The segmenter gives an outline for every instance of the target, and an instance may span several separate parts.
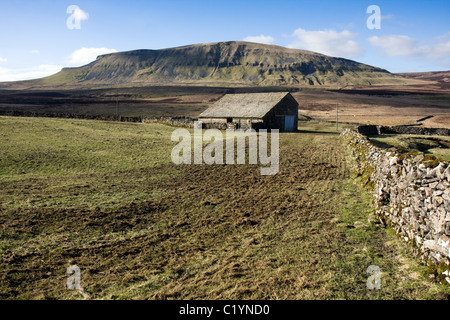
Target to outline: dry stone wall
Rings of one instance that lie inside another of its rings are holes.
[[[412,126],[407,125],[399,126],[391,126],[369,125],[359,125],[356,130],[360,133],[366,135],[392,134],[404,134],[427,135],[450,136],[450,129],[438,128],[431,128]]]
[[[351,147],[352,152],[356,159],[358,166],[357,170],[366,185],[372,193],[377,217],[382,223],[394,229],[398,236],[409,244],[424,263],[428,264],[428,270],[430,277],[442,283],[450,283],[450,164],[419,152],[406,153],[400,153],[395,149],[382,149],[371,144],[367,137],[353,129],[343,129],[342,136]]]
[[[159,117],[157,118],[145,118],[141,121],[144,123],[160,123],[176,127],[181,127],[194,128],[194,122],[197,120],[189,117]]]

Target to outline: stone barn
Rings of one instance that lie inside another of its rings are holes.
[[[199,115],[199,120],[207,127],[212,127],[242,129],[247,130],[251,128],[256,130],[263,129],[278,129],[282,132],[292,132],[297,131],[298,119],[298,104],[296,100],[290,93],[284,92],[271,92],[267,93],[228,94],[224,96],[209,108]]]

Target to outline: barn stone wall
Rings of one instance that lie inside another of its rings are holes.
[[[377,217],[382,223],[392,228],[402,240],[409,244],[413,250],[424,263],[428,264],[429,277],[443,283],[450,283],[450,165],[446,162],[439,162],[435,157],[425,156],[419,152],[404,154],[400,153],[394,149],[382,149],[371,144],[367,137],[352,129],[344,129],[341,134],[349,146],[357,161],[357,171],[361,176],[365,184],[372,193]]]
[[[227,119],[225,118],[200,118],[199,121],[202,121],[204,123],[227,123]]]
[[[188,117],[160,117],[156,118],[147,118],[142,120],[142,122],[147,123],[159,123],[166,124],[171,126],[178,127],[195,128],[195,121],[198,121],[202,123],[202,129],[217,129],[221,130],[232,129],[240,129],[247,130],[251,128],[257,130],[263,128],[263,124],[262,120],[256,119],[244,119],[234,118],[232,123],[227,123],[226,119],[216,118],[218,119],[196,119]],[[240,126],[238,125],[240,122]]]

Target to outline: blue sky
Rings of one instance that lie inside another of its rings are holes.
[[[367,1],[361,0],[339,1],[302,0],[290,1],[214,1],[210,0],[158,1],[78,0],[62,1],[22,0],[8,1],[0,2],[0,81],[5,81],[35,78],[55,73],[63,67],[83,65],[95,59],[98,54],[139,49],[158,49],[200,43],[235,40],[247,40],[315,51],[330,55],[343,57],[387,69],[392,72],[436,71],[450,69],[450,2],[446,0],[416,1]],[[366,23],[371,14],[366,13],[369,5],[377,5],[381,10],[381,29],[369,29]],[[80,9],[74,12],[79,21],[79,29],[68,26],[67,21],[71,15],[66,11],[73,4]]]

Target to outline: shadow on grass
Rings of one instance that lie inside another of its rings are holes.
[[[385,149],[387,149],[395,147],[394,145],[377,140],[371,139],[370,138],[370,142],[377,147]],[[396,147],[397,149],[399,148],[397,147]]]
[[[300,130],[297,132],[295,133],[304,133],[321,134],[325,134],[340,135],[341,132],[325,131],[320,131],[304,130]]]

